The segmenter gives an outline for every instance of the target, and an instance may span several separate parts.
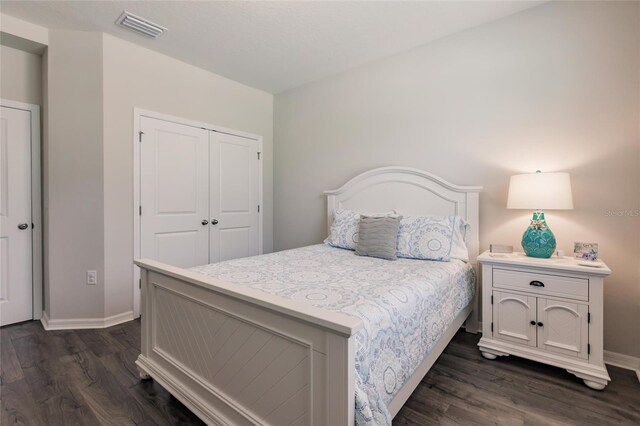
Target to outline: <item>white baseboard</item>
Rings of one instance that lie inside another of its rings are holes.
[[[614,352],[606,350],[604,352],[604,360],[606,364],[618,367],[635,371],[639,381],[640,381],[640,358],[635,357]]]
[[[606,350],[604,350],[604,360],[605,364],[614,366],[634,371],[640,382],[640,358],[635,357],[614,352]],[[482,321],[477,324],[479,328],[478,333],[482,334]]]
[[[134,319],[133,311],[126,312],[108,317],[104,318],[67,319],[50,319],[47,312],[44,311],[40,320],[45,330],[60,330],[83,329],[92,329],[105,328],[132,320]]]

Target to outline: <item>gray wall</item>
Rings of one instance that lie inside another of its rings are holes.
[[[78,319],[98,319],[131,312],[133,304],[133,108],[137,107],[262,135],[264,139],[264,251],[272,251],[272,170],[273,96],[141,47],[101,33],[51,30],[49,47],[44,57],[45,81],[44,153],[45,267],[45,308],[51,320]],[[98,270],[98,286],[87,286],[86,270]]]
[[[388,165],[405,165],[431,171],[454,183],[484,185],[481,200],[481,249],[486,249],[491,242],[519,245],[520,238],[529,221],[530,212],[505,210],[509,175],[540,169],[544,171],[566,171],[572,174],[575,211],[548,211],[548,221],[559,242],[559,248],[571,253],[574,241],[599,242],[602,256],[614,272],[605,284],[605,349],[640,357],[640,216],[609,216],[608,211],[640,211],[640,63],[639,2],[552,2],[486,25],[480,26],[376,63],[275,96],[274,248],[279,250],[321,242],[326,233],[326,203],[321,191],[336,188],[355,175],[370,168]]]
[[[104,252],[103,139],[102,36],[98,33],[52,30],[50,34],[50,42],[45,61],[47,95],[46,93],[45,139],[43,155],[43,207],[45,230],[44,246],[45,250],[45,309],[51,319],[70,319],[101,318],[104,314]],[[86,270],[97,270],[98,284],[94,286],[86,285]]]
[[[155,52],[104,34],[104,176],[105,230],[104,235],[106,279],[106,317],[132,309],[133,245],[133,160],[132,156],[133,120],[133,109],[136,107],[252,133],[263,135],[264,252],[271,252],[273,245],[273,189],[273,144],[273,95],[249,87]]]
[[[42,105],[42,56],[30,53],[5,46],[0,46],[0,98],[5,99],[38,105]]]

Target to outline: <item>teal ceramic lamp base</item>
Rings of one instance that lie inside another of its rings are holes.
[[[556,240],[554,235],[546,224],[544,213],[539,210],[534,212],[533,213],[531,223],[524,233],[521,242],[523,248],[527,256],[538,258],[548,258],[552,256],[556,248]]]

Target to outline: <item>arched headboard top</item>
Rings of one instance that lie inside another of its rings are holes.
[[[324,192],[328,199],[328,228],[330,229],[335,210],[347,209],[367,213],[376,213],[394,210],[403,215],[456,215],[465,219],[470,226],[470,233],[467,238],[470,260],[474,264],[479,253],[479,192],[483,190],[481,186],[462,186],[451,183],[429,172],[409,167],[391,166],[369,170],[356,176],[337,189]]]

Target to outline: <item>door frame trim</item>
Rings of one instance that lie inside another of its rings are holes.
[[[4,99],[0,99],[0,105],[4,107],[26,111],[30,113],[30,134],[31,144],[30,148],[31,158],[31,221],[33,225],[32,232],[32,313],[34,321],[42,318],[43,312],[43,233],[42,208],[41,153],[41,132],[40,109],[39,105],[31,104]]]
[[[263,222],[264,213],[263,186],[264,161],[263,142],[263,136],[227,128],[212,124],[200,122],[140,108],[133,107],[133,133],[132,138],[133,154],[133,247],[134,259],[139,259],[141,252],[141,240],[140,236],[141,226],[141,218],[139,214],[139,207],[141,199],[140,176],[140,164],[141,158],[139,137],[141,117],[146,117],[217,132],[237,136],[256,141],[258,145],[258,150],[263,154],[259,162],[258,176],[259,182],[259,190],[258,197],[261,208],[258,217],[259,254],[263,254],[263,235],[264,231]],[[133,317],[137,319],[140,315],[140,293],[138,285],[140,277],[140,269],[134,265],[132,286],[133,296]]]

